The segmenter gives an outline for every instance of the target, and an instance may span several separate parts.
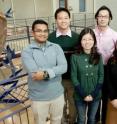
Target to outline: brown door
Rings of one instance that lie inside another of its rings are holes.
[[[108,107],[107,114],[106,124],[117,124],[117,109],[113,107],[111,103],[110,104],[110,100],[108,103]]]

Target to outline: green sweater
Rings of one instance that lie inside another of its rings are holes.
[[[66,36],[62,36],[56,37],[56,31],[55,31],[53,32],[49,35],[49,36],[48,40],[54,43],[59,44],[62,48],[65,54],[65,56],[67,60],[68,64],[68,69],[67,74],[66,72],[63,76],[63,78],[68,79],[70,79],[70,71],[71,73],[70,68],[71,70],[70,63],[70,58],[72,53],[75,52],[76,48],[77,50],[78,39],[79,35],[76,33],[72,31],[71,34],[72,32],[72,37]]]
[[[98,64],[97,65],[89,64],[89,59],[90,55],[88,54],[82,53],[80,54],[73,54],[71,58],[71,77],[73,84],[75,88],[75,99],[79,100],[83,100],[85,96],[89,95],[89,94],[93,96],[94,99],[99,99],[101,96],[101,87],[99,86],[102,86],[104,75],[103,65],[102,58],[100,60]]]

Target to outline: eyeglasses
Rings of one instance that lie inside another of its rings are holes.
[[[48,30],[36,30],[33,32],[40,34],[44,33],[45,34],[49,32]]]
[[[83,37],[82,41],[94,41],[92,38],[84,39]]]
[[[105,16],[99,15],[98,18],[103,19],[101,18],[108,19],[109,17],[110,16]]]

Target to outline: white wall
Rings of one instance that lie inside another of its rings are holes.
[[[112,12],[113,18],[113,19],[110,24],[111,27],[117,31],[117,11],[116,13],[117,9],[117,1],[115,0],[96,0],[95,3],[95,11],[96,13],[97,9],[103,5],[105,5],[109,7]]]
[[[51,7],[52,11],[51,16],[53,16],[57,8],[59,8],[59,0],[51,0],[52,2],[52,9]]]
[[[37,16],[40,17],[44,17],[51,16],[52,12],[52,0],[36,0],[37,12]]]
[[[35,0],[36,6],[36,12],[35,9],[34,4],[34,0],[12,0],[13,1],[14,13],[15,19],[19,19],[30,18],[35,18],[36,16],[39,17],[44,17],[51,16],[53,13],[53,4],[52,2],[54,1],[50,0]],[[0,10],[2,10],[5,14],[6,10],[7,10],[12,6],[10,1],[12,1],[10,0],[4,0],[4,2],[1,1],[3,0],[0,0]],[[53,0],[55,1],[57,0]]]
[[[13,0],[14,8],[14,13],[15,19],[19,19],[30,18],[34,18],[35,17],[34,8],[33,0]]]
[[[12,0],[13,1],[14,9],[14,14],[16,19],[29,18],[34,18],[36,16],[38,17],[53,16],[55,11],[59,6],[59,0],[35,0],[36,6],[36,11],[35,13],[34,0]],[[68,0],[68,9],[69,9],[71,13],[79,13],[79,0]],[[86,0],[86,12],[91,13],[93,13],[93,0]],[[0,8],[5,9],[9,6],[10,8],[11,4],[10,2],[11,0],[4,0],[4,2],[0,1]]]
[[[4,12],[5,13],[11,6],[11,2],[10,1],[6,1],[2,2],[2,0],[0,0],[0,11]]]
[[[41,17],[54,16],[55,11],[59,6],[59,0],[35,0],[36,6],[36,11],[35,13],[34,4],[34,0],[12,0],[13,2],[14,6],[14,11],[13,9],[14,13],[15,19],[34,18],[36,17],[34,16]],[[86,0],[86,12],[89,13],[93,13],[93,12],[95,13],[99,7],[103,5],[107,5],[111,10],[114,18],[113,19],[111,23],[112,29],[113,27],[116,31],[117,30],[117,26],[116,19],[117,21],[116,7],[117,3],[116,0]],[[68,9],[70,9],[70,12],[73,13],[79,13],[79,0],[68,0]],[[5,0],[4,1],[3,3],[2,0],[0,0],[0,10],[4,11],[5,13],[7,9],[11,7],[11,2],[10,2],[11,0]],[[78,16],[77,18],[79,18]]]
[[[79,11],[79,0],[68,0],[68,8],[72,14],[73,13],[78,13]],[[70,10],[70,9],[71,9],[72,10]]]
[[[86,0],[86,12],[89,13],[94,13],[94,0]]]

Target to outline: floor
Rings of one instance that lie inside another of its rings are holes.
[[[30,106],[30,102],[31,104],[30,100],[26,100],[22,105],[22,103],[20,104],[15,105],[15,104],[4,103],[0,103],[0,124],[34,124],[34,118],[31,107]],[[28,96],[27,92],[25,92],[28,88],[26,84],[25,86],[23,86],[12,91],[11,94],[19,99],[23,100],[23,98],[26,98]],[[11,74],[11,72],[10,68],[2,67],[0,67],[0,81],[4,80],[2,79],[7,79],[9,74],[10,76]],[[19,58],[17,58],[12,61],[17,69],[21,68],[21,59]],[[4,93],[4,89],[8,89],[9,87],[7,86],[3,87],[5,86],[0,86],[0,93],[1,95],[3,91]],[[25,77],[20,79],[20,83],[17,83],[19,84],[17,85],[22,84],[25,82],[27,78]],[[2,121],[1,122],[1,118],[5,118],[3,117],[7,116],[11,114],[13,114],[13,116],[8,117]],[[8,95],[10,96],[8,96],[4,98],[9,98],[12,96]],[[48,122],[47,120],[47,124],[50,124],[49,120]],[[15,112],[17,113],[15,115],[14,112]],[[18,111],[20,110],[20,112],[17,112]],[[28,108],[26,107],[29,106]],[[22,110],[23,109],[25,110]]]
[[[23,110],[23,111],[13,115],[14,116],[10,117],[9,118],[4,120],[5,121],[0,121],[0,124],[34,124],[34,118],[31,107],[28,108]],[[30,105],[30,100],[28,100],[23,104],[19,104],[15,106],[9,108],[9,105],[7,104],[0,104],[0,115],[0,119],[5,116],[9,115],[11,113],[16,112],[14,111],[19,110],[29,105]],[[108,106],[107,119],[107,123],[105,124],[117,124],[117,109],[113,108],[113,107],[110,103],[109,101]],[[0,80],[2,80],[8,77],[9,74],[10,76],[10,72],[11,73],[9,68],[6,68],[2,67],[0,73]],[[13,62],[17,68],[20,68],[21,66],[21,62],[19,58],[15,59],[17,60],[13,60]],[[5,108],[7,107],[8,109],[2,112],[1,111],[4,107]],[[50,124],[49,120],[47,123],[48,124]],[[24,87],[24,88],[28,88],[26,87],[28,86]],[[21,94],[23,94],[24,95],[22,91]],[[0,90],[1,92],[1,88]],[[27,95],[26,93],[25,95]]]

